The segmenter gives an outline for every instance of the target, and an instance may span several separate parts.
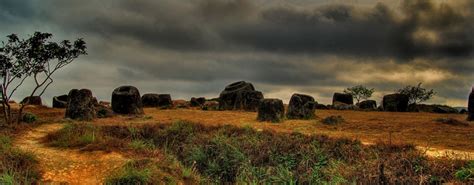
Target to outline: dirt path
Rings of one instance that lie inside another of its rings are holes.
[[[121,166],[125,163],[126,159],[118,153],[90,152],[82,152],[78,150],[66,149],[59,149],[45,146],[44,144],[40,143],[40,140],[49,133],[56,131],[62,128],[63,124],[46,124],[31,130],[16,138],[14,145],[23,150],[32,152],[38,157],[43,173],[43,183],[62,184],[66,183],[71,184],[102,184],[106,175],[112,170]]]
[[[446,157],[451,159],[470,160],[474,160],[474,152],[464,151],[460,150],[446,149],[441,149],[429,147],[420,146],[416,146],[416,148],[424,153],[429,157],[437,158],[441,158]],[[374,145],[374,143],[370,142],[366,142],[362,141],[363,146],[364,145]]]

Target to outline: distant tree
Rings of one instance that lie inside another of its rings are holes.
[[[345,89],[343,93],[350,94],[357,100],[357,104],[358,102],[359,104],[360,100],[365,100],[371,97],[375,90],[374,88],[370,89],[362,85],[359,85]]]
[[[412,104],[417,104],[428,100],[432,98],[436,93],[433,89],[429,90],[426,89],[422,87],[421,88],[422,84],[420,81],[417,86],[413,86],[409,85],[403,88],[398,90],[399,93],[407,95],[409,98],[409,103]]]
[[[53,35],[49,33],[36,32],[27,39],[20,39],[15,33],[7,36],[8,40],[6,42],[2,41],[0,48],[0,78],[1,88],[0,92],[2,103],[3,112],[5,116],[5,121],[8,125],[12,123],[12,116],[11,107],[9,102],[11,98],[22,86],[27,79],[32,79],[34,85],[29,96],[41,96],[53,82],[52,75],[57,71],[70,63],[75,59],[81,55],[86,55],[86,44],[82,39],[78,39],[72,43],[68,39],[61,42],[55,42],[49,41]],[[21,122],[22,113],[25,106],[29,104],[29,98],[26,101],[21,103],[18,111],[17,122]]]

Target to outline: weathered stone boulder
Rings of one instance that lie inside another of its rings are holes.
[[[308,95],[300,94],[293,94],[288,105],[287,118],[292,119],[307,119],[314,118],[315,116],[315,110],[317,103],[314,99],[314,98]]]
[[[254,111],[254,112],[258,110],[258,105],[259,107],[260,102],[264,97],[262,92],[258,91],[242,91],[241,93],[242,101],[243,101],[241,106],[242,106],[244,110],[249,111]]]
[[[62,96],[57,96],[53,97],[53,101],[52,104],[53,108],[67,108],[68,99],[68,95],[60,95]]]
[[[473,87],[471,92],[469,96],[468,103],[468,116],[467,120],[470,121],[474,121],[474,87]]]
[[[336,110],[356,110],[357,108],[358,107],[352,104],[348,104],[341,102],[335,101],[337,102],[333,102],[332,108]]]
[[[346,104],[353,105],[353,96],[350,94],[338,93],[334,93],[333,98],[333,105],[336,102],[338,102]]]
[[[368,110],[373,110],[377,109],[377,104],[375,100],[367,100],[363,101],[359,103],[357,103],[358,108]]]
[[[322,104],[317,103],[319,104],[316,104],[315,109],[319,109],[326,110],[330,108],[326,105]]]
[[[173,105],[172,99],[170,94],[159,94],[158,97],[158,107],[165,108],[171,108]]]
[[[284,117],[284,108],[283,101],[278,99],[263,99],[262,101],[261,99],[258,109],[258,115],[257,120],[260,121],[280,122]]]
[[[219,102],[217,101],[207,101],[203,104],[202,109],[203,110],[214,110],[212,111],[216,110],[219,110]]]
[[[159,95],[157,94],[144,94],[141,98],[141,100],[143,107],[158,107],[159,101]]]
[[[77,89],[73,89],[69,92],[68,97],[68,101],[66,110],[65,117],[77,120],[84,120],[88,121],[94,119],[96,116],[95,106],[94,103],[92,93],[89,89],[83,89],[79,90]]]
[[[96,114],[98,118],[105,118],[112,117],[114,114],[113,110],[109,107],[111,106],[107,106],[99,103],[98,105],[95,105]]]
[[[27,103],[29,105],[42,105],[42,100],[40,96],[29,96],[31,97],[26,97],[19,103],[23,104]]]
[[[190,106],[193,107],[201,107],[206,101],[207,100],[203,97],[199,97],[199,98],[192,97],[190,101]]]
[[[173,100],[173,102],[172,100],[173,104],[172,106],[176,108],[178,108],[185,109],[190,107],[190,102],[189,102],[185,100]]]
[[[437,105],[433,110],[434,113],[447,114],[456,114],[460,112],[456,109],[452,107],[444,105]]]
[[[443,114],[454,113],[458,113],[458,110],[452,107],[445,105],[440,105],[432,104],[434,105],[420,104],[410,104],[408,107],[408,111],[411,112],[420,112],[439,113]]]
[[[122,114],[143,114],[143,106],[141,100],[140,94],[137,88],[132,86],[122,86],[115,89],[112,94],[112,109],[115,113]]]
[[[254,86],[250,83],[243,81],[239,81],[226,86],[224,90],[220,93],[219,100],[219,108],[222,110],[240,110],[242,109],[250,111],[255,111],[257,108],[259,103],[263,98],[263,94],[260,92],[255,90]]]
[[[395,112],[406,112],[408,108],[409,97],[407,95],[401,94],[392,94],[388,95],[385,95],[383,98],[383,103],[382,103],[384,111]]]

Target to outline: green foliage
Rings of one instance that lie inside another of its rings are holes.
[[[345,89],[343,93],[350,94],[357,100],[357,104],[358,102],[359,104],[360,100],[365,100],[371,97],[375,90],[376,89],[372,88],[370,89],[362,85],[359,85]]]
[[[114,185],[129,184],[138,184],[140,185],[149,184],[149,180],[151,179],[151,170],[140,165],[143,165],[136,161],[131,161],[124,166],[123,169],[118,172],[117,172],[110,177],[106,180],[106,184]]]
[[[197,181],[199,177],[197,177],[193,169],[183,168],[179,162],[175,158],[171,157],[167,157],[163,158],[159,157],[160,158],[133,160],[125,164],[122,168],[115,170],[112,174],[107,177],[105,184],[115,184],[119,185],[126,184],[179,184],[180,181],[190,180],[193,181]]]
[[[95,143],[99,140],[98,133],[100,132],[98,127],[91,124],[81,123],[66,123],[65,127],[57,132],[46,136],[45,140],[50,142],[49,145],[57,147],[83,147],[89,144]]]
[[[97,117],[100,118],[106,118],[108,115],[108,110],[104,108],[100,108],[97,112]]]
[[[398,90],[398,93],[406,95],[409,97],[409,103],[411,104],[415,104],[423,102],[428,100],[432,98],[436,93],[433,89],[429,90],[422,87],[421,88],[422,83],[420,82],[417,86],[413,86],[409,85],[403,88]]]
[[[27,123],[32,123],[36,121],[37,120],[37,116],[35,114],[31,113],[25,113],[22,118],[23,121]]]
[[[146,140],[148,141],[140,140],[133,140],[129,143],[129,147],[134,150],[142,151],[147,150],[151,150],[155,149],[155,145],[154,145],[152,140]]]
[[[455,173],[455,178],[461,181],[463,181],[474,180],[474,161],[470,161],[467,166],[462,168]]]
[[[80,56],[87,54],[86,49],[86,44],[82,39],[78,39],[73,42],[66,40],[59,42],[54,42],[50,41],[53,35],[49,33],[36,32],[27,39],[20,39],[15,33],[7,36],[7,41],[2,41],[0,48],[0,76],[4,83],[1,92],[1,99],[6,105],[17,90],[21,90],[24,82],[29,78],[33,78],[35,82],[29,96],[41,96],[53,82],[53,74],[60,69],[71,63],[75,59]],[[11,123],[11,110],[10,106],[3,106],[3,110],[8,114],[4,118],[7,123]],[[22,111],[25,105],[29,104],[28,100],[20,105],[18,117],[19,122],[22,117]]]
[[[377,184],[379,175],[379,165],[382,161],[385,166],[384,174],[389,184],[419,184],[420,176],[433,177],[430,181],[436,182],[453,180],[455,178],[462,180],[472,178],[467,175],[470,167],[461,168],[465,163],[457,161],[444,159],[439,161],[425,157],[424,154],[411,145],[398,145],[378,144],[366,146],[355,140],[329,138],[325,136],[305,135],[298,133],[280,133],[268,131],[257,131],[249,127],[239,128],[231,126],[207,126],[180,121],[170,125],[160,124],[141,125],[132,127],[128,126],[103,126],[99,129],[95,129],[97,135],[106,135],[113,138],[117,141],[126,140],[128,145],[123,146],[127,152],[131,147],[140,150],[134,151],[137,155],[144,154],[140,149],[160,149],[165,155],[165,159],[155,158],[127,165],[112,175],[108,180],[109,184],[127,183],[132,184],[154,184],[158,182],[169,184],[185,182],[189,179],[195,179],[198,173],[203,176],[204,184],[212,183],[261,184],[348,184],[352,183],[369,184]],[[86,127],[83,123],[80,127],[74,127],[78,133],[83,133]],[[455,169],[461,169],[456,174]]]
[[[0,174],[0,184],[7,185],[13,185],[17,183],[15,183],[15,179],[14,175],[7,173],[2,173],[4,174]]]

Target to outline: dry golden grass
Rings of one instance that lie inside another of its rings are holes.
[[[184,109],[172,110],[160,110],[148,107],[145,111],[146,115],[153,117],[150,119],[133,119],[121,116],[112,118],[97,120],[96,122],[102,124],[132,124],[156,122],[169,123],[181,120],[191,121],[208,125],[219,125],[226,124],[238,126],[250,126],[257,129],[269,129],[281,132],[299,132],[307,134],[323,134],[333,137],[346,137],[359,139],[365,142],[372,143],[380,141],[388,141],[391,135],[392,142],[397,143],[411,143],[417,145],[431,147],[435,147],[439,149],[453,149],[467,151],[474,151],[474,124],[468,127],[447,125],[434,121],[439,118],[452,118],[460,120],[464,120],[466,115],[453,114],[411,113],[373,112],[351,111],[323,110],[317,110],[317,116],[316,120],[286,120],[280,123],[261,123],[256,120],[256,113],[252,112],[230,111],[205,111]],[[340,115],[345,119],[345,123],[335,126],[324,125],[320,121],[324,118],[332,115]]]
[[[188,121],[210,125],[219,125],[228,124],[242,127],[246,126],[250,126],[256,129],[268,129],[280,132],[299,132],[307,134],[323,134],[333,137],[345,137],[359,139],[367,143],[373,143],[381,141],[386,142],[390,140],[394,143],[409,143],[426,147],[434,147],[438,149],[451,149],[474,152],[474,124],[467,126],[454,126],[437,122],[436,119],[443,118],[451,118],[464,121],[467,116],[459,114],[408,113],[378,112],[350,111],[326,110],[317,110],[315,120],[286,120],[280,123],[263,123],[256,120],[256,112],[229,111],[205,111],[188,109],[161,110],[154,108],[145,108],[145,117],[137,118],[126,116],[117,116],[110,118],[102,119],[98,119],[93,123],[110,125],[150,123],[170,123],[181,120]],[[40,108],[29,108],[26,110],[35,113],[41,118],[49,120],[57,120],[64,118],[64,110],[60,109]],[[333,126],[321,124],[321,120],[332,115],[339,115],[344,118],[345,123]]]

